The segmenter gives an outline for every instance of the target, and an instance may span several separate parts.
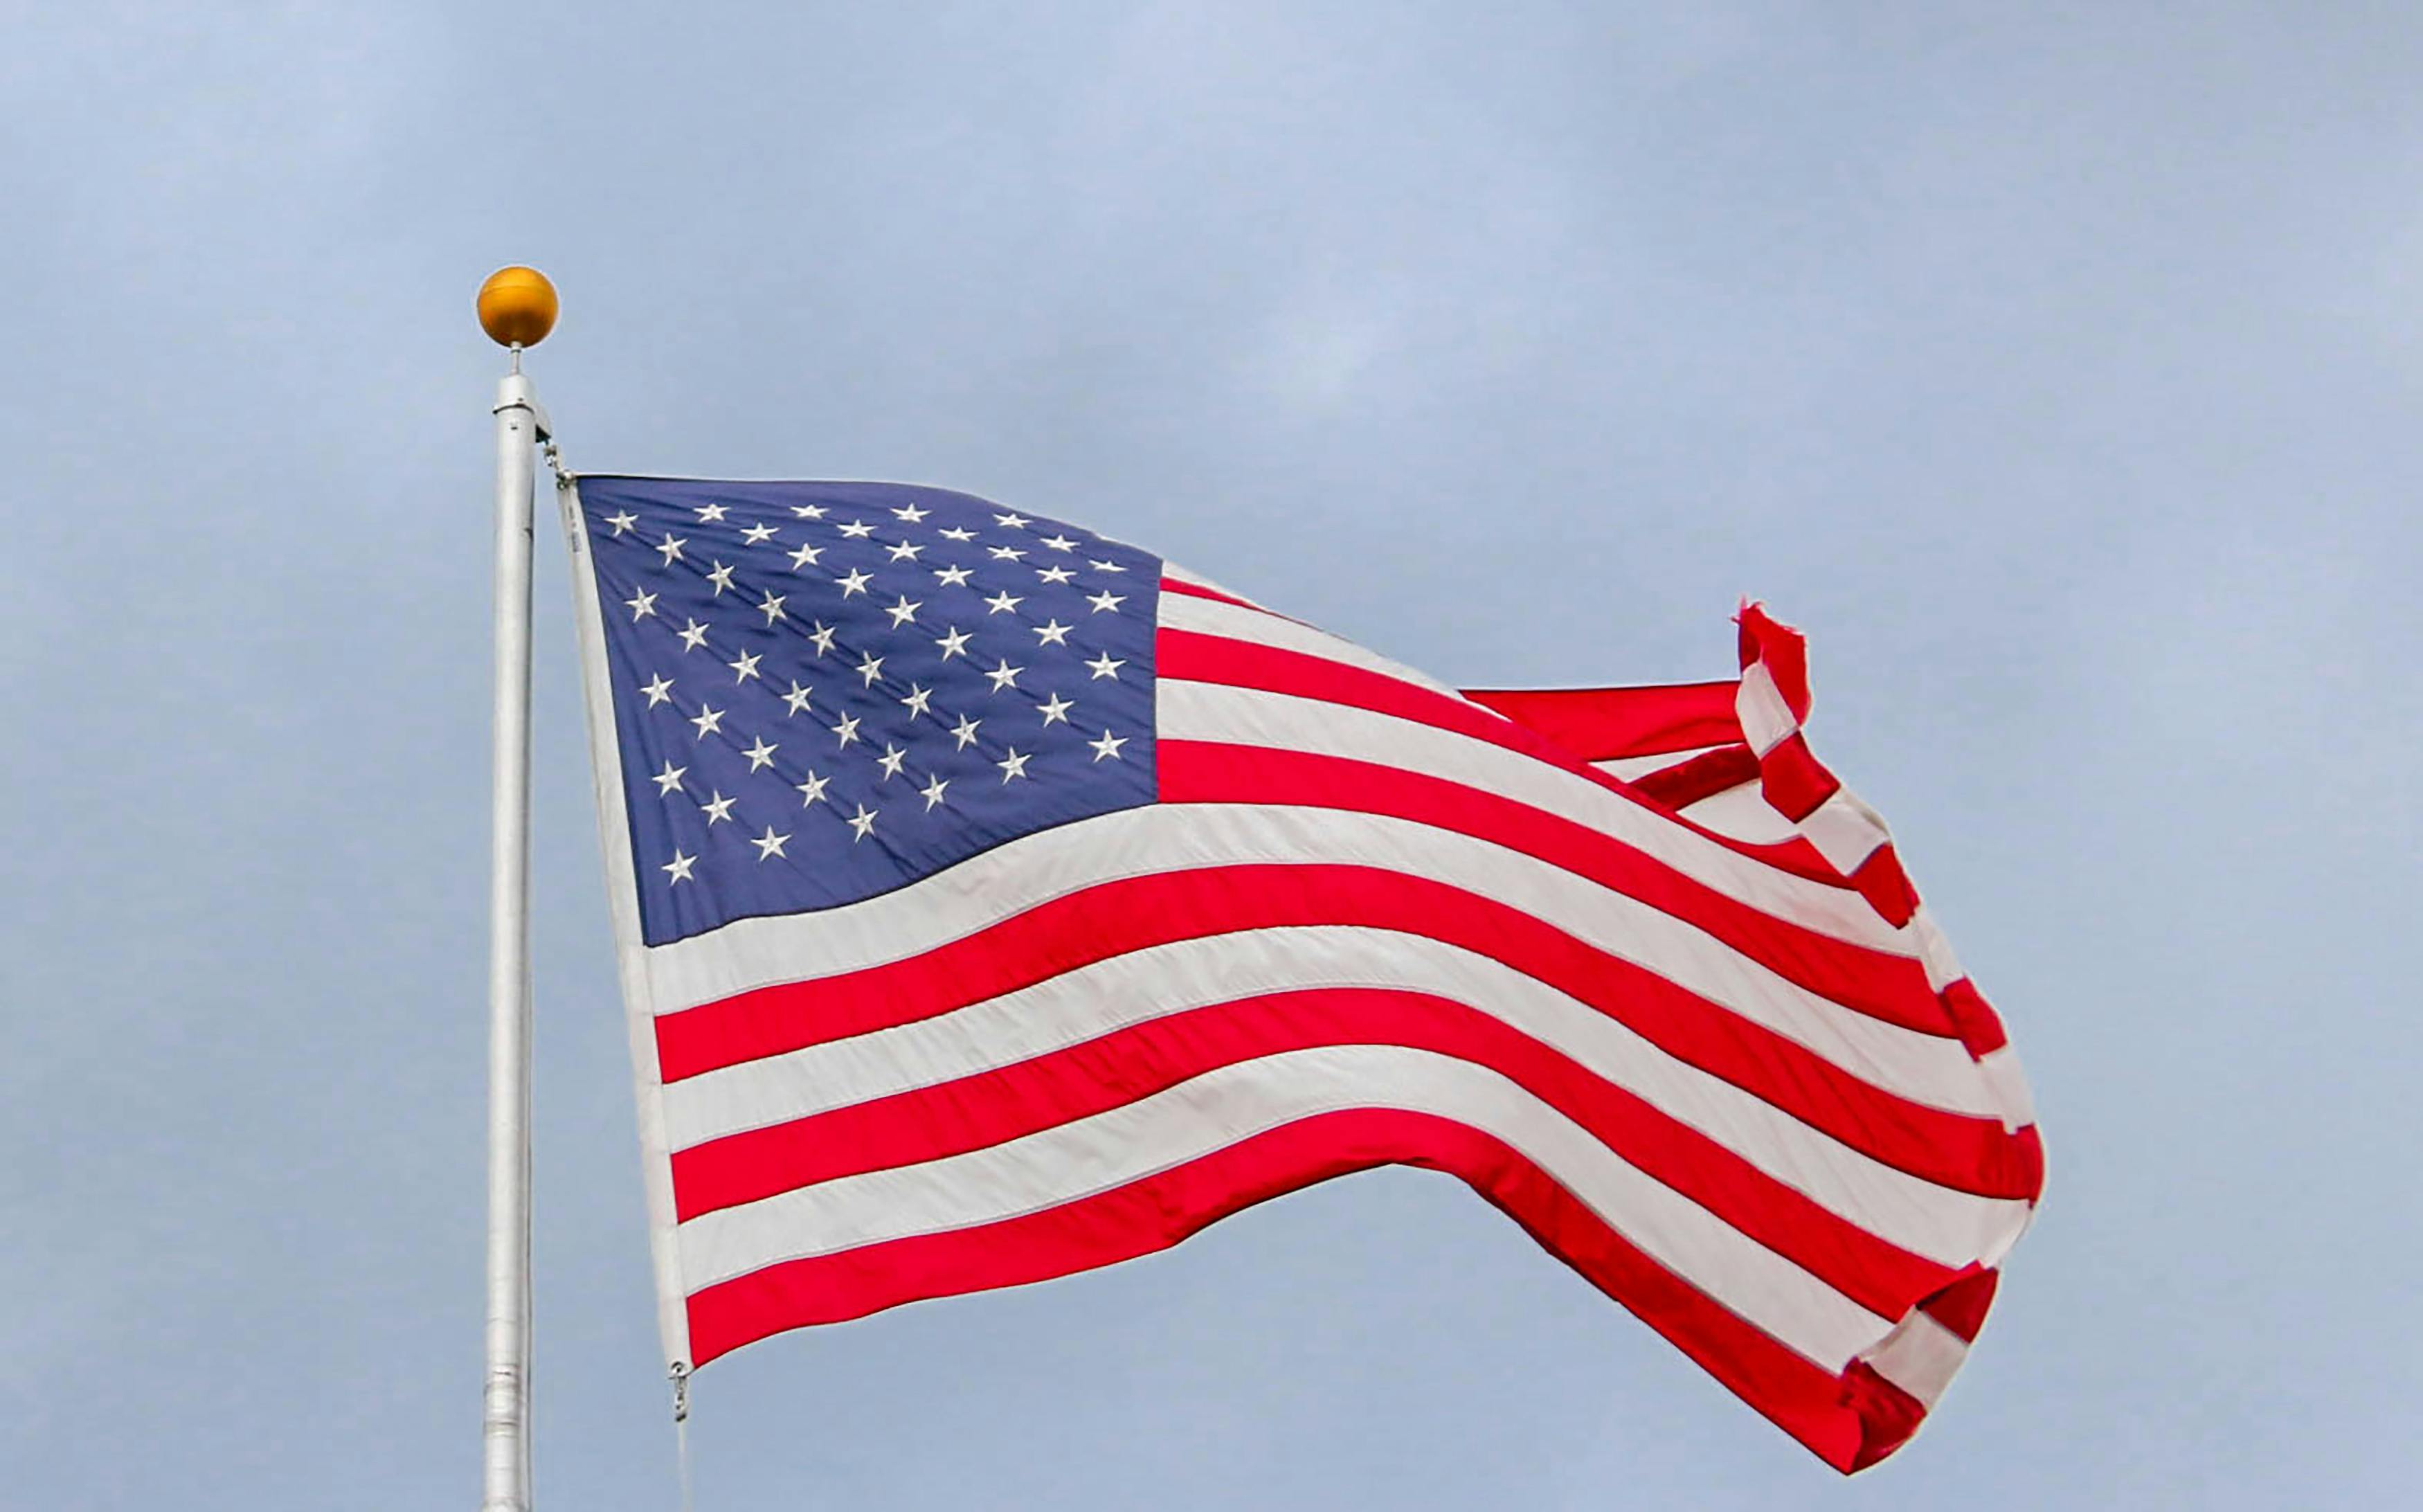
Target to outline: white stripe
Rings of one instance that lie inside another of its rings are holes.
[[[2024,1233],[2028,1225],[2023,1224],[2003,1233],[1978,1257],[1978,1264],[1988,1268],[2001,1267],[2010,1250]],[[2033,1209],[2030,1221],[2033,1222]]]
[[[1513,907],[1793,1040],[1858,1078],[1923,1105],[1985,1115],[1973,1062],[1956,1040],[1909,1030],[1829,1003],[1671,915],[1516,851],[1408,820],[1340,810],[1222,804],[1146,806],[1046,830],[972,858],[914,886],[818,913],[748,919],[648,952],[653,999],[665,1013],[761,986],[822,977],[924,953],[988,924],[1098,883],[1124,877],[1248,864],[1348,864],[1441,880]]]
[[[1797,721],[1778,689],[1763,660],[1744,670],[1736,698],[1736,716],[1753,754],[1762,757],[1798,730]]]
[[[844,1178],[692,1218],[679,1231],[685,1276],[692,1292],[782,1261],[1004,1220],[1078,1200],[1200,1158],[1256,1135],[1322,1113],[1358,1108],[1401,1109],[1437,1116],[1488,1133],[1517,1149],[1636,1246],[1727,1308],[1829,1371],[1879,1342],[1889,1324],[1613,1155],[1587,1132],[1497,1073],[1450,1058],[1394,1046],[1343,1046],[1296,1052],[1223,1068],[1133,1104],[1004,1144],[923,1164]]]
[[[1987,1087],[1997,1102],[1996,1110],[2006,1127],[2013,1131],[2036,1122],[2031,1090],[2013,1047],[2006,1043],[1978,1059],[1977,1065]]]
[[[1816,1131],[1722,1079],[1674,1058],[1605,1013],[1497,962],[1443,943],[1390,931],[1347,927],[1308,927],[1246,931],[1148,947],[934,1018],[719,1070],[665,1088],[668,1122],[677,1148],[1010,1066],[1158,1018],[1266,993],[1332,987],[1388,988],[1433,994],[1474,1007],[1715,1139],[1768,1174],[1886,1241],[1957,1268],[2003,1231],[2026,1220],[2026,1204],[1956,1192],[1894,1170]]]
[[[1469,704],[1454,690],[1424,675],[1340,638],[1264,611],[1183,595],[1164,595],[1160,601],[1159,620],[1162,628],[1202,633],[1303,653],[1338,663],[1378,673]],[[1493,710],[1481,709],[1494,718],[1504,718]]]
[[[1762,784],[1755,779],[1708,797],[1681,810],[1684,816],[1706,828],[1750,844],[1777,844],[1797,838],[1799,830],[1766,800]]]
[[[1711,745],[1660,754],[1603,759],[1590,763],[1596,769],[1627,783],[1634,783],[1650,773],[1679,766],[1722,746]]]
[[[1838,872],[1847,878],[1889,839],[1882,819],[1846,788],[1840,788],[1799,821],[1798,828],[1805,838]]]
[[[1884,1377],[1914,1397],[1931,1411],[1965,1360],[1969,1345],[1927,1313],[1914,1309],[1893,1331],[1862,1358]]]
[[[1317,699],[1227,685],[1164,678],[1157,687],[1157,722],[1160,738],[1246,744],[1356,760],[1462,784],[1521,802],[1588,827],[1764,913],[1832,938],[1884,952],[1914,958],[1917,946],[1855,891],[1785,872],[1688,832],[1651,807],[1574,772],[1482,740],[1415,721]]]
[[[1939,993],[1966,975],[1948,940],[1924,904],[1914,909],[1908,929],[1919,948],[1920,959],[1926,969],[1929,987]]]
[[[1261,607],[1247,596],[1238,593],[1212,580],[1164,560],[1162,565],[1162,575],[1165,578],[1193,586],[1209,590],[1257,607]]]

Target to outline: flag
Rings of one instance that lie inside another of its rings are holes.
[[[1115,540],[945,489],[866,483],[730,483],[589,476],[564,494],[669,1359],[690,1369],[768,1334],[927,1298],[1053,1278],[1159,1250],[1241,1207],[1343,1173],[1396,1163],[1453,1174],[1810,1450],[1845,1472],[1887,1456],[1912,1433],[1965,1356],[2042,1183],[2026,1090],[1998,1022],[1917,901],[1881,822],[1811,754],[1802,640],[1752,605],[1739,613],[1740,678],[1671,688],[1462,693]]]

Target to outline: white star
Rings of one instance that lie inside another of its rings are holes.
[[[725,663],[736,671],[736,685],[751,678],[760,676],[756,664],[762,658],[762,654],[752,654],[744,651],[737,660]]]
[[[1061,584],[1068,582],[1073,575],[1071,569],[1055,565],[1037,569],[1037,577],[1043,583]]]
[[[664,771],[651,778],[659,788],[660,796],[666,796],[678,789],[682,778],[687,771],[687,767],[676,767],[668,758]]]
[[[939,533],[944,537],[958,542],[966,542],[974,539],[975,534],[973,531],[958,527],[943,528]]]
[[[707,627],[691,618],[678,635],[684,644],[685,652],[702,647],[705,643]]]
[[[942,586],[965,586],[970,574],[970,568],[955,565],[934,569],[934,575]]]
[[[736,799],[726,797],[716,789],[710,801],[700,804],[701,809],[708,817],[706,821],[710,829],[716,822],[730,820],[730,809]]]
[[[682,559],[684,547],[688,544],[686,538],[677,538],[667,533],[662,544],[656,548],[664,557],[664,565],[670,566],[673,562]]]
[[[811,504],[791,506],[791,511],[796,517],[806,519],[822,519],[826,512],[823,506]]]
[[[623,512],[607,517],[607,522],[613,527],[612,534],[617,537],[634,528],[637,523],[637,516],[627,512]]]
[[[863,686],[870,687],[879,675],[879,671],[883,659],[869,653],[863,653],[863,661],[856,669],[862,676]]]
[[[857,732],[860,722],[859,717],[846,715],[833,728],[839,739],[837,748],[845,748],[859,738]]]
[[[1107,677],[1116,680],[1116,674],[1117,669],[1125,664],[1124,661],[1112,659],[1105,650],[1095,661],[1085,663],[1090,670],[1093,680]]]
[[[803,808],[825,799],[825,789],[831,779],[822,777],[810,771],[805,781],[794,787],[804,794]]]
[[[724,712],[703,704],[700,715],[689,721],[698,730],[697,740],[702,740],[707,733],[720,733],[720,722]]]
[[[885,753],[879,760],[879,764],[883,770],[884,781],[899,774],[907,753],[895,744],[887,742]]]
[[[769,858],[784,855],[784,847],[790,836],[786,834],[777,834],[769,823],[763,836],[751,837],[751,843],[758,848],[758,859],[761,863]]]
[[[793,678],[792,688],[783,697],[787,707],[786,717],[795,715],[802,710],[809,702],[813,691]]]
[[[1042,544],[1054,551],[1065,552],[1070,551],[1076,544],[1074,540],[1055,533],[1052,536],[1043,538]]]
[[[871,576],[861,569],[853,569],[847,576],[833,580],[842,588],[844,599],[865,591],[865,585]]]
[[[887,607],[886,612],[892,618],[892,628],[895,629],[912,621],[915,612],[922,607],[922,601],[911,601],[907,599],[905,594],[898,597],[895,605]]]
[[[767,625],[769,629],[776,620],[784,616],[784,605],[785,601],[785,596],[777,596],[767,590],[764,596],[764,600],[758,608],[766,616]]]
[[[1124,601],[1124,597],[1113,595],[1106,590],[1101,593],[1089,597],[1087,600],[1093,607],[1093,613],[1109,612],[1116,612]]]
[[[723,520],[727,512],[726,505],[711,504],[698,507],[696,511],[698,519],[702,522],[716,522]]]
[[[975,740],[980,722],[963,715],[960,721],[951,731],[956,740],[956,749],[964,749]]]
[[[1023,529],[1028,522],[1026,518],[1014,513],[996,515],[996,523],[1003,527],[1013,529]]]
[[[804,544],[790,554],[791,568],[796,572],[808,565],[819,564],[821,549],[812,545]]]
[[[1005,688],[1015,688],[1015,679],[1024,669],[1021,667],[1012,667],[1003,658],[995,669],[984,674],[994,684],[990,691],[996,692]]]
[[[742,533],[745,544],[753,545],[761,544],[772,538],[777,533],[775,527],[761,524],[750,527]]]
[[[923,548],[904,541],[887,548],[887,555],[891,561],[915,560],[922,551]]]
[[[1123,759],[1119,750],[1127,741],[1129,738],[1115,737],[1106,727],[1101,740],[1088,744],[1095,753],[1095,758],[1097,762],[1105,757]]]
[[[691,871],[697,858],[685,854],[676,847],[673,862],[659,868],[668,872],[670,876],[669,885],[691,879]]]
[[[989,554],[996,560],[1018,561],[1022,559],[1024,552],[1019,549],[1007,547],[988,548]]]
[[[839,530],[843,535],[852,538],[863,538],[872,534],[874,528],[873,524],[863,521],[852,521],[840,525]]]
[[[856,814],[847,820],[854,832],[854,842],[867,838],[879,811],[869,809],[862,803]]]
[[[1004,785],[1016,778],[1027,775],[1024,769],[1031,756],[1018,752],[1012,747],[1006,750],[1006,759],[993,764],[1005,771]]]
[[[1125,571],[1124,567],[1112,561],[1104,560],[1090,561],[1090,565],[1095,570],[1113,573],[1121,573]]]
[[[990,606],[989,614],[1013,611],[1023,599],[1009,595],[1005,591],[985,600]]]
[[[655,601],[658,595],[642,591],[631,599],[623,601],[632,610],[634,624],[640,619],[656,613]]]
[[[942,649],[942,660],[945,663],[955,655],[964,654],[965,643],[973,637],[967,632],[958,631],[955,627],[951,627],[943,637],[936,639],[935,644]]]
[[[732,586],[732,568],[717,562],[706,578],[715,587],[714,597],[720,597],[721,592]]]
[[[892,512],[897,519],[911,523],[921,522],[926,517],[928,512],[913,503],[910,505],[895,508]]]
[[[834,631],[820,621],[816,621],[809,638],[820,658],[831,649]]]
[[[640,687],[639,691],[647,696],[650,708],[669,700],[673,681],[659,674],[654,680]]]
[[[1070,628],[1061,625],[1055,618],[1043,626],[1032,628],[1038,638],[1039,645],[1065,645],[1067,636]]]
[[[1056,722],[1065,722],[1068,708],[1074,707],[1072,702],[1063,698],[1055,692],[1046,703],[1037,706],[1044,717],[1043,723],[1046,727]]]
[[[754,772],[772,764],[773,756],[778,749],[776,745],[767,742],[761,734],[754,744],[741,753],[750,760],[750,772]]]
[[[928,705],[931,695],[931,692],[912,683],[911,692],[898,701],[909,708],[911,720],[929,712]]]
[[[926,811],[929,812],[943,801],[943,793],[949,783],[936,774],[929,780],[929,784],[920,792],[926,801]]]

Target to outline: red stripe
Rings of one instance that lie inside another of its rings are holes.
[[[1003,1222],[887,1242],[774,1265],[702,1290],[687,1299],[694,1365],[701,1365],[746,1344],[787,1329],[860,1317],[901,1303],[1053,1279],[1167,1249],[1230,1213],[1332,1177],[1387,1164],[1417,1166],[1458,1176],[1523,1226],[1535,1239],[1829,1463],[1847,1473],[1878,1432],[1907,1438],[1896,1403],[1821,1369],[1730,1312],[1642,1252],[1519,1153],[1485,1134],[1437,1117],[1398,1111],[1356,1110],[1310,1117],[1120,1187]]]
[[[1303,652],[1206,633],[1163,627],[1156,634],[1155,675],[1160,680],[1191,680],[1258,689],[1326,701],[1419,722],[1528,754],[1569,771],[1591,772],[1587,764],[1526,728],[1486,709],[1381,672],[1335,661]]]
[[[1638,790],[1676,810],[1758,779],[1759,764],[1747,744],[1737,742],[1709,750],[1680,764],[1646,773],[1632,780]]]
[[[911,1165],[991,1146],[1122,1106],[1220,1068],[1272,1055],[1331,1045],[1393,1044],[1450,1056],[1497,1072],[1581,1125],[1624,1160],[1887,1319],[1951,1282],[1955,1270],[1892,1245],[1767,1174],[1739,1154],[1558,1051],[1473,1007],[1434,995],[1377,988],[1327,988],[1275,994],[1200,1008],[1129,1027],[1028,1061],[710,1141],[673,1154],[673,1177],[679,1220],[861,1171]]]
[[[1844,1373],[1845,1392],[1849,1406],[1861,1425],[1861,1440],[1848,1466],[1837,1466],[1847,1472],[1865,1468],[1892,1454],[1912,1437],[1925,1415],[1924,1404],[1882,1376],[1864,1361],[1856,1361]]]
[[[1965,977],[1948,984],[1940,995],[1953,1015],[1963,1043],[1972,1057],[1980,1058],[2007,1044],[2008,1039],[1999,1016],[1970,980]]]
[[[1991,1268],[1974,1267],[1967,1274],[1919,1304],[1931,1317],[1967,1343],[1974,1342],[1996,1293],[2000,1274]]]
[[[1797,722],[1806,723],[1812,708],[1805,637],[1796,629],[1771,618],[1759,604],[1746,603],[1739,613],[1739,662],[1745,671],[1755,662],[1764,661],[1778,691]]]
[[[1897,928],[1905,926],[1914,915],[1919,900],[1899,862],[1895,847],[1888,840],[1870,854],[1851,875],[1853,884],[1887,922]]]
[[[1760,758],[1761,780],[1767,802],[1787,819],[1797,825],[1841,788],[1841,782],[1813,756],[1803,733],[1797,731]]]
[[[1259,606],[1202,584],[1164,577],[1160,581],[1161,592],[1212,600],[1261,613],[1270,613]]]
[[[1336,703],[1437,727],[1518,752],[1581,777],[1722,847],[1786,873],[1836,888],[1849,884],[1802,843],[1770,846],[1745,842],[1700,825],[1515,723],[1474,705],[1384,674],[1298,652],[1191,631],[1163,628],[1156,638],[1156,676],[1235,686]]]
[[[1595,761],[1670,753],[1736,742],[1742,739],[1735,710],[1737,680],[1668,686],[1579,690],[1465,691],[1463,696],[1506,716],[1584,760]]]
[[[1157,746],[1161,800],[1170,804],[1264,804],[1300,805],[1393,817],[1482,839],[1536,858],[1682,920],[1782,978],[1849,1010],[1918,1032],[1951,1038],[1957,1032],[1916,958],[1859,947],[1778,918],[1683,874],[1599,830],[1516,801],[1449,780],[1354,759],[1260,747],[1164,739]]]
[[[828,978],[759,989],[656,1020],[661,1075],[669,1083],[737,1063],[926,1018],[1153,945],[1259,928],[1332,924],[1390,929],[1444,942],[1487,956],[1607,1013],[1678,1058],[1710,1072],[1876,1159],[1940,1185],[1986,1196],[2032,1198],[2042,1176],[2033,1128],[2010,1135],[1999,1122],[1928,1108],[1871,1086],[1785,1037],[1699,998],[1652,972],[1597,949],[1518,909],[1430,880],[1365,867],[1243,866],[1163,873],[1105,883],[1054,899],[914,958]]]

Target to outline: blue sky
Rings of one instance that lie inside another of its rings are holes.
[[[9,8],[0,18],[0,277],[13,297],[0,386],[0,1000],[14,1032],[0,1072],[0,1458],[24,1504],[435,1506],[476,1498],[481,1285],[489,412],[499,358],[470,320],[472,290],[500,262],[547,268],[567,312],[531,367],[576,468],[716,475],[904,478],[962,487],[1119,534],[1455,682],[1553,684],[1723,676],[1736,597],[1756,594],[1813,637],[1819,750],[1877,806],[2030,1065],[2053,1161],[2049,1200],[1984,1342],[1931,1426],[1899,1459],[1843,1484],[1444,1177],[1381,1171],[1270,1203],[1151,1261],[758,1345],[703,1375],[694,1434],[702,1507],[2250,1506],[2394,1504],[2412,1492],[2423,1325],[2415,1179],[2417,561],[2423,399],[2423,22],[2402,6],[1195,6]],[[666,1507],[673,1478],[560,546],[540,549],[536,842],[539,1485],[543,1504]]]

